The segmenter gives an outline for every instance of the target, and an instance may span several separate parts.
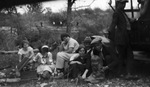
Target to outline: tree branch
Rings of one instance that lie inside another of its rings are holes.
[[[88,5],[82,6],[81,6],[73,8],[74,9],[78,9],[82,8],[89,7],[96,1],[94,0]]]
[[[72,0],[74,1],[71,1],[71,7],[73,4],[73,2],[74,4],[76,0]]]

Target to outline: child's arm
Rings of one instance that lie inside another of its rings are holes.
[[[33,57],[33,61],[36,62],[39,58],[39,53],[38,53]]]
[[[21,62],[22,56],[23,55],[19,54],[19,62]]]
[[[19,58],[19,62],[21,62],[22,56],[22,51],[23,50],[19,49],[18,54]]]
[[[33,58],[34,55],[33,48],[28,49],[30,50],[30,54],[29,57],[30,59]]]
[[[52,53],[48,52],[48,59],[47,64],[49,65],[53,64],[53,62]]]

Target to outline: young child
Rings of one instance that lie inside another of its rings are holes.
[[[93,39],[91,43],[92,47],[91,56],[91,62],[93,73],[92,73],[96,79],[97,78],[99,78],[102,74],[103,77],[103,74],[101,72],[101,70],[103,66],[103,62],[104,58],[102,52],[102,46],[101,39],[97,38],[96,38],[94,39]]]
[[[46,45],[42,46],[39,50],[41,52],[37,53],[37,54],[34,59],[34,62],[35,60],[38,64],[37,70],[37,74],[39,78],[40,81],[41,77],[43,79],[49,79],[53,72],[55,67],[53,61],[51,52],[49,52],[49,47]]]

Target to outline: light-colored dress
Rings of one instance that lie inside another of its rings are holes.
[[[46,56],[42,55],[41,53],[37,53],[37,54],[34,59],[34,61],[37,61],[39,65],[38,64],[37,70],[38,75],[39,74],[43,74],[44,71],[48,71],[52,73],[54,70],[55,66],[53,62],[52,55],[49,51]]]

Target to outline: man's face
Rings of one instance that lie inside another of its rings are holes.
[[[117,8],[123,10],[124,10],[125,6],[126,6],[126,2],[118,2]]]
[[[67,43],[69,39],[69,37],[64,37],[63,40],[66,44]]]
[[[94,49],[99,50],[100,51],[102,47],[102,43],[97,43],[94,45]]]
[[[89,43],[84,43],[85,48],[88,50],[91,48],[91,44]]]

